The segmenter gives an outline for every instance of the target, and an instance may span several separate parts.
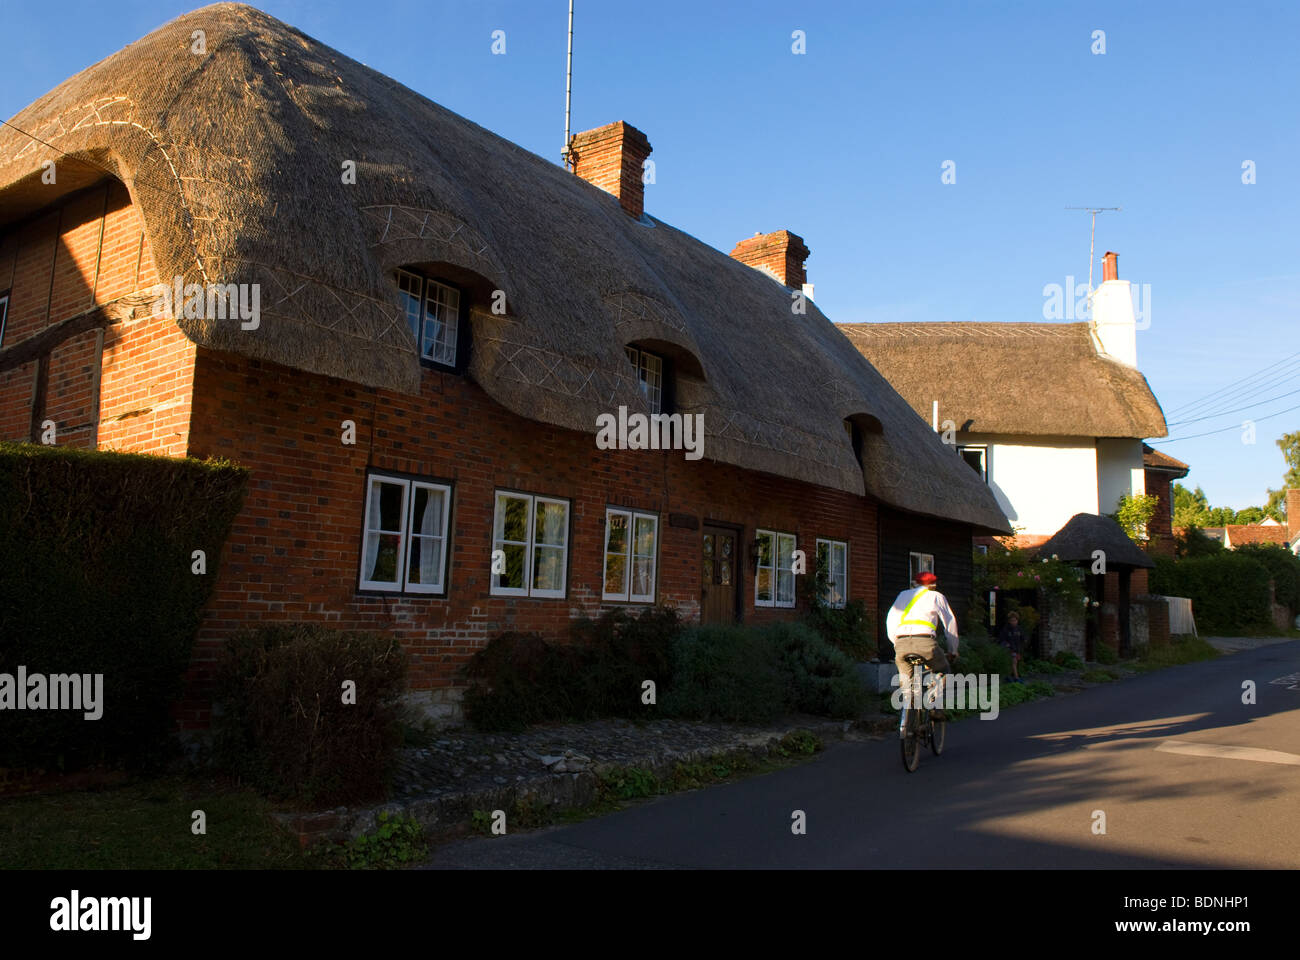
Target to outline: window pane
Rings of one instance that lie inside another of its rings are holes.
[[[655,553],[655,541],[657,521],[654,517],[637,516],[635,522],[635,531],[634,552],[637,557],[653,557]]]
[[[604,593],[626,596],[627,580],[628,514],[609,512],[607,516]]]
[[[635,559],[633,565],[633,579],[631,594],[640,597],[654,596],[654,564],[652,559]]]
[[[396,584],[398,576],[398,552],[400,548],[400,536],[396,535],[371,533],[367,535],[367,555],[370,559],[365,575],[367,581]]]
[[[420,336],[421,306],[421,292],[422,282],[420,278],[405,272],[398,272],[399,297],[410,328],[418,343]]]
[[[769,533],[760,533],[757,540],[758,550],[758,564],[760,568],[770,568],[773,564],[773,535]]]
[[[543,501],[539,499],[536,504],[534,536],[536,543],[563,547],[566,542],[567,526],[567,504]]]
[[[370,508],[367,524],[369,530],[396,533],[402,533],[402,504],[405,485],[374,478],[371,483]]]
[[[430,280],[425,300],[424,355],[437,362],[454,365],[456,357],[456,345],[458,329],[459,291]]]
[[[440,587],[442,583],[443,538],[414,536],[411,541],[408,569],[408,584],[425,586]]]
[[[518,544],[498,543],[495,548],[504,551],[505,567],[505,573],[495,575],[494,586],[512,589],[521,589],[525,588],[524,571],[524,565],[526,557],[526,546]]]
[[[759,601],[770,602],[772,599],[772,572],[770,568],[766,568],[760,567],[757,572],[756,579],[756,599]]]
[[[407,576],[409,584],[440,587],[442,583],[444,532],[444,518],[446,506],[446,490],[413,484],[411,531]]]
[[[777,582],[778,586],[777,601],[778,605],[792,605],[794,600],[794,575],[788,566],[777,569]]]
[[[533,590],[562,591],[564,582],[564,547],[539,546],[535,547],[534,558]]]
[[[640,356],[640,375],[642,386],[649,403],[652,412],[660,412],[662,392],[662,359],[656,355],[642,352]]]
[[[495,540],[525,544],[528,538],[528,517],[529,499],[499,494],[497,501],[495,524]]]

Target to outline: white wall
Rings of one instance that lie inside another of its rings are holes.
[[[958,445],[987,445],[988,482],[994,495],[1013,527],[1023,527],[1021,532],[1032,535],[1051,535],[1058,531],[1075,513],[1098,513],[1097,446],[1092,438],[1003,438],[960,435]]]
[[[1129,280],[1110,280],[1102,283],[1094,293],[1091,304],[1092,330],[1102,351],[1113,359],[1132,367],[1137,367],[1136,348],[1136,323]]]
[[[1096,443],[1097,451],[1097,479],[1099,508],[1101,513],[1113,513],[1117,509],[1119,498],[1125,494],[1145,494],[1145,471],[1143,465],[1142,441],[1137,439],[1098,439]]]

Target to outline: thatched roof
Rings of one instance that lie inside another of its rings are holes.
[[[923,417],[931,418],[933,401],[939,400],[941,420],[951,419],[961,429],[979,433],[1133,438],[1162,437],[1168,434],[1163,413],[1142,372],[1097,353],[1086,323],[1035,323],[957,322],[953,323],[881,323],[839,324],[841,330]]]
[[[1156,564],[1127,535],[1119,523],[1109,517],[1086,513],[1080,513],[1071,518],[1061,529],[1039,547],[1036,552],[1039,557],[1049,557],[1053,555],[1066,562],[1092,564],[1095,550],[1104,550],[1107,569],[1118,566],[1153,568]]]
[[[811,303],[803,316],[792,314],[789,290],[665,223],[628,217],[614,197],[248,5],[218,4],[187,14],[71,78],[13,118],[13,124],[50,145],[0,127],[0,226],[52,201],[39,179],[43,160],[58,159],[61,187],[92,182],[103,173],[60,157],[57,151],[97,161],[125,182],[141,212],[160,276],[194,282],[261,283],[261,326],[250,332],[231,322],[179,320],[182,330],[199,345],[415,395],[422,379],[415,344],[401,314],[391,273],[400,264],[429,264],[473,287],[475,304],[488,308],[493,289],[506,292],[507,315],[473,312],[470,376],[502,405],[530,419],[595,434],[598,413],[646,407],[622,348],[631,341],[651,341],[680,360],[676,403],[681,413],[704,413],[706,458],[882,499],[903,509],[1006,531],[1007,522],[990,493]],[[842,425],[852,415],[867,427],[862,469]],[[206,31],[206,55],[191,53],[195,30]],[[342,164],[356,161],[356,184],[342,183]]]

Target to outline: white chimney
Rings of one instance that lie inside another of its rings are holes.
[[[1103,282],[1093,294],[1091,304],[1091,328],[1098,351],[1126,365],[1136,367],[1136,323],[1129,282],[1118,278],[1117,253],[1107,252],[1103,258]]]

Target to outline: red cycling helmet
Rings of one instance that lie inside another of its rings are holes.
[[[919,584],[927,586],[931,586],[937,583],[937,578],[935,574],[929,571],[925,571],[920,573],[915,577],[915,581]]]

